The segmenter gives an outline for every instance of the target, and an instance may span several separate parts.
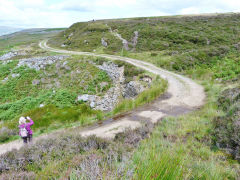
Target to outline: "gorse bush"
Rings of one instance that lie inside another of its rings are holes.
[[[3,142],[9,140],[11,136],[15,135],[18,133],[16,131],[9,129],[5,127],[2,127],[0,130],[0,142]]]

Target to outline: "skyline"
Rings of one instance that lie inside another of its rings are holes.
[[[23,0],[21,1],[17,0],[0,0],[0,26],[4,26],[22,28],[31,28],[68,27],[76,22],[87,21],[94,19],[109,19],[133,17],[165,16],[174,15],[199,14],[206,13],[217,13],[236,12],[240,12],[240,2],[233,0],[201,0],[203,1],[189,0],[182,1],[176,0],[117,0],[113,1],[109,0],[90,0],[86,1],[80,0],[53,0],[49,1],[45,0]]]

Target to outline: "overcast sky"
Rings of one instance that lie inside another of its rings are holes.
[[[6,26],[27,28],[46,27],[67,27],[76,22],[82,21],[86,21],[94,19],[106,19],[117,18],[132,17],[155,16],[171,15],[188,14],[224,12],[240,12],[240,0],[0,0],[0,26]]]

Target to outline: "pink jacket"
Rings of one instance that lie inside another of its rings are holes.
[[[20,128],[22,128],[26,127],[26,131],[27,130],[29,135],[32,135],[33,133],[31,129],[31,127],[34,123],[32,119],[31,118],[29,123],[19,125],[19,136],[20,134]]]

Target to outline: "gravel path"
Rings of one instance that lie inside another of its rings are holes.
[[[190,79],[185,77],[163,69],[157,67],[149,63],[134,59],[118,56],[101,54],[97,54],[86,52],[81,52],[71,51],[56,49],[52,48],[47,45],[47,40],[40,42],[39,46],[44,50],[66,54],[85,55],[103,57],[108,58],[114,60],[121,60],[129,63],[153,73],[160,75],[164,79],[168,80],[168,89],[165,98],[161,98],[155,101],[151,104],[138,109],[133,111],[125,116],[121,117],[114,121],[97,126],[92,127],[78,132],[83,136],[95,135],[99,137],[106,138],[113,138],[116,133],[123,132],[127,128],[135,129],[141,126],[142,120],[147,120],[155,123],[159,120],[166,116],[174,116],[183,114],[194,110],[200,107],[204,104],[205,97],[204,88]],[[0,154],[2,154],[13,149],[18,149],[23,146],[22,142],[20,140],[0,145]],[[43,135],[34,139],[36,140],[43,139],[51,135]]]

